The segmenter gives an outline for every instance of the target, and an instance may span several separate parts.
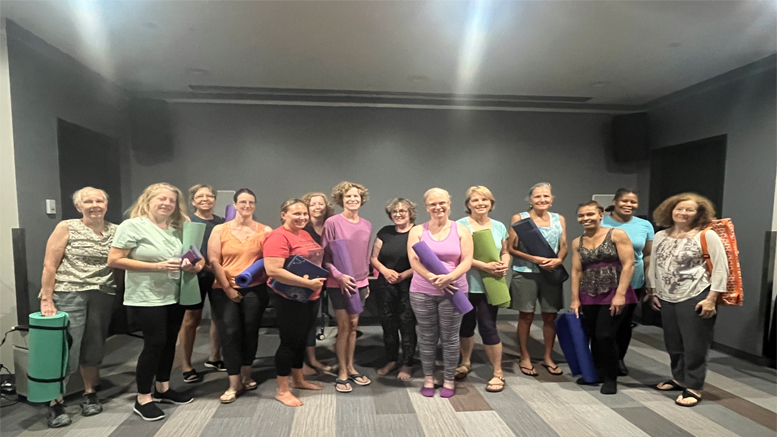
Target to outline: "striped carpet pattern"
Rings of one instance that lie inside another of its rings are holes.
[[[668,356],[663,350],[660,328],[637,327],[626,361],[631,375],[620,379],[619,392],[612,396],[601,396],[597,387],[577,386],[558,350],[556,357],[565,375],[551,376],[538,362],[542,354],[542,327],[534,325],[530,347],[539,375],[535,379],[519,373],[514,321],[499,321],[499,328],[505,347],[503,363],[507,384],[503,393],[486,393],[485,384],[492,374],[479,337],[473,358],[474,371],[457,388],[457,395],[450,399],[421,397],[420,362],[411,382],[398,381],[395,373],[379,378],[374,370],[383,364],[381,327],[363,327],[356,354],[357,367],[374,380],[370,386],[356,387],[351,394],[337,394],[333,388],[334,375],[321,375],[312,378],[325,386],[323,392],[295,392],[305,404],[297,409],[286,407],[274,399],[275,388],[273,355],[279,339],[273,330],[263,331],[254,376],[260,384],[259,389],[241,396],[234,404],[222,405],[217,399],[227,387],[226,373],[206,372],[202,383],[183,384],[180,369],[175,369],[172,386],[197,397],[193,403],[181,406],[161,405],[168,418],[157,422],[145,422],[132,413],[134,382],[134,362],[142,341],[125,337],[119,346],[114,342],[105,363],[100,397],[105,401],[103,414],[87,418],[80,416],[79,396],[67,399],[73,425],[53,431],[45,427],[45,408],[22,403],[0,409],[0,430],[3,436],[45,437],[107,436],[116,437],[231,436],[323,437],[408,436],[428,437],[491,436],[775,436],[777,432],[777,373],[712,350],[704,401],[693,409],[676,406],[672,400],[677,394],[660,393],[647,386],[669,378]],[[195,349],[195,366],[200,370],[208,352],[206,324],[202,326]],[[334,328],[318,346],[318,354],[326,363],[334,363]]]

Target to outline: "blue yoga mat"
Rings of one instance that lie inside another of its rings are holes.
[[[591,351],[589,345],[589,338],[582,324],[582,313],[578,319],[573,312],[569,312],[559,315],[556,321],[556,326],[558,341],[567,362],[573,375],[581,375],[586,382],[593,383],[599,379],[593,362]]]
[[[519,221],[511,226],[518,236],[519,241],[530,255],[548,258],[557,258],[558,254],[553,250],[536,225],[530,217]],[[539,268],[540,272],[549,283],[559,285],[569,279],[569,275],[563,265],[559,265],[557,268],[551,271]]]
[[[264,259],[260,259],[254,263],[245,270],[235,278],[235,282],[239,287],[244,288],[250,286],[255,280],[261,276],[264,269]]]
[[[295,275],[302,277],[306,277],[309,279],[326,278],[329,272],[321,267],[314,264],[305,258],[299,255],[295,255],[285,261],[284,268]],[[285,284],[272,278],[269,284],[276,291],[289,299],[304,303],[308,301],[314,293],[312,289]]]

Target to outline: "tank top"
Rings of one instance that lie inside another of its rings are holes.
[[[594,249],[586,249],[583,244],[584,235],[580,237],[579,251],[582,267],[582,272],[580,280],[579,295],[582,305],[610,304],[619,284],[622,266],[616,246],[611,237],[612,227],[607,233],[603,242]],[[629,285],[626,295],[626,304],[637,303],[637,299],[632,287]]]
[[[537,226],[543,236],[557,254],[559,250],[560,241],[563,231],[561,221],[557,213],[549,212],[550,220],[550,225],[546,227]],[[536,264],[518,257],[513,257],[512,269],[517,272],[540,273],[540,269]],[[528,253],[519,238],[518,246],[521,252]],[[520,216],[522,220],[530,217],[529,212],[522,212]]]
[[[235,284],[235,278],[255,262],[263,258],[263,245],[266,236],[264,232],[264,225],[257,222],[257,231],[242,242],[230,231],[228,223],[223,226],[220,237],[221,243],[221,264],[225,272],[226,277],[231,287],[236,289],[240,288]],[[250,287],[266,282],[267,278],[263,270],[261,277],[254,280]],[[214,288],[222,289],[218,281],[214,281]]]
[[[91,290],[98,290],[114,295],[115,287],[113,276],[113,269],[107,266],[108,253],[110,249],[117,226],[106,221],[101,238],[78,219],[65,220],[68,226],[68,239],[61,262],[56,271],[54,291],[65,292],[75,292]]]
[[[446,238],[440,241],[434,240],[429,230],[429,222],[423,223],[423,230],[420,241],[424,241],[445,266],[449,272],[454,270],[459,264],[461,259],[461,250],[456,221],[451,221],[450,230]],[[445,293],[439,290],[428,280],[419,274],[413,274],[410,286],[410,291],[431,295],[441,296]],[[466,279],[466,275],[461,275],[454,283],[458,290],[465,293],[468,293],[468,285]]]

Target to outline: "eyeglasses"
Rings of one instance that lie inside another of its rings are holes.
[[[193,198],[196,200],[200,200],[208,198],[213,199],[217,198],[216,197],[215,195],[209,194],[204,194],[202,195],[198,195]]]
[[[390,213],[393,215],[403,215],[408,214],[409,211],[407,210],[395,210]]]

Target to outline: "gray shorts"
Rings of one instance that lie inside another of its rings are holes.
[[[115,296],[96,290],[75,292],[54,292],[52,299],[57,310],[68,313],[69,326],[68,331],[72,338],[72,344],[69,352],[67,370],[68,375],[77,371],[80,365],[86,367],[99,367],[104,357],[104,347],[108,332],[114,303]]]
[[[541,312],[546,313],[558,313],[564,307],[563,298],[563,289],[562,285],[549,284],[541,273],[535,273],[519,272],[513,271],[510,290],[511,294],[511,303],[510,308],[527,313],[534,313],[536,308],[536,303],[539,298]]]
[[[327,294],[331,308],[335,310],[346,310],[347,308],[346,304],[347,298],[340,288],[327,288]],[[358,289],[362,305],[365,301],[369,291],[369,287],[365,286]]]

